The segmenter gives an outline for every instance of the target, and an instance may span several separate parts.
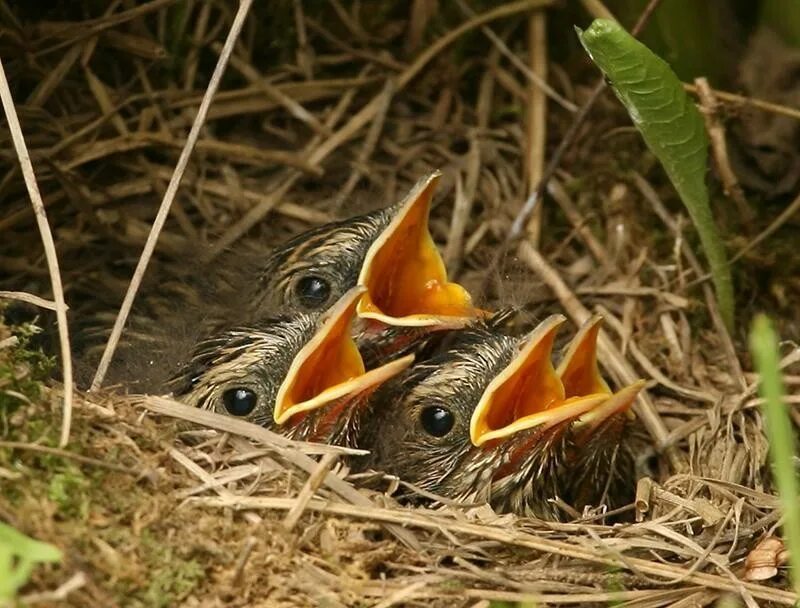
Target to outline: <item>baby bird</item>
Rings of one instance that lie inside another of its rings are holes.
[[[484,313],[473,306],[470,295],[462,286],[449,281],[441,256],[429,232],[428,223],[431,201],[440,173],[435,172],[419,181],[403,201],[391,207],[346,220],[325,225],[297,236],[271,253],[255,272],[244,267],[224,289],[213,296],[214,306],[201,310],[203,334],[217,333],[231,326],[260,328],[264,321],[279,315],[318,314],[327,309],[347,291],[358,285],[364,292],[358,303],[353,329],[363,347],[362,354],[368,369],[398,355],[416,352],[432,340],[436,331],[462,327]]]
[[[379,385],[402,371],[414,360],[411,354],[367,371],[351,332],[356,306],[365,289],[356,287],[346,292],[326,314],[302,314],[276,317],[252,326],[236,327],[221,332],[199,343],[189,362],[183,366],[170,383],[175,396],[186,404],[239,417],[297,439],[354,447],[368,397]]]
[[[586,324],[571,343],[557,370],[551,364],[551,352],[556,332],[565,319],[557,314],[546,319],[522,341],[502,334],[489,326],[462,331],[448,349],[403,373],[376,392],[361,446],[372,450],[370,466],[399,476],[423,489],[451,499],[490,502],[496,509],[556,520],[561,514],[551,499],[557,496],[587,502],[601,497],[596,491],[613,474],[607,466],[608,458],[587,457],[588,449],[598,453],[620,439],[609,431],[620,424],[643,384],[638,381],[613,395],[600,376],[595,355],[599,317]],[[591,484],[591,491],[583,492],[584,484]]]

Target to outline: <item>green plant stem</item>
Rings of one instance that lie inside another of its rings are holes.
[[[763,408],[766,419],[766,428],[769,444],[772,470],[783,510],[784,521],[783,526],[784,542],[789,551],[790,565],[790,575],[795,592],[800,596],[800,502],[798,498],[798,482],[794,462],[796,452],[792,424],[784,398],[785,393],[781,376],[778,337],[769,319],[764,315],[758,315],[753,324],[750,335],[750,349],[760,378],[759,391],[765,402]]]

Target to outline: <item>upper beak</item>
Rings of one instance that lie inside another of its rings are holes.
[[[486,388],[471,418],[470,434],[473,445],[480,446],[491,440],[506,438],[522,430],[538,427],[545,429],[563,423],[575,422],[581,429],[581,435],[588,437],[605,420],[629,408],[642,386],[642,382],[634,383],[613,395],[599,373],[596,351],[600,317],[595,317],[583,326],[569,346],[557,370],[553,368],[551,360],[552,347],[557,330],[566,319],[560,315],[552,315],[540,324],[529,336],[515,358]]]
[[[281,426],[297,414],[317,409],[343,399],[352,399],[378,386],[398,374],[413,362],[413,355],[409,355],[367,372],[358,348],[351,335],[351,326],[357,304],[364,291],[364,287],[355,287],[346,293],[326,314],[320,327],[312,338],[294,358],[287,375],[279,389],[274,409],[274,421]]]
[[[428,218],[432,196],[441,173],[435,172],[417,183],[405,200],[396,216],[367,252],[358,281],[367,291],[357,306],[359,317],[379,320],[389,325],[404,326],[429,326],[460,327],[482,313],[473,306],[468,292],[459,284],[448,282],[446,268],[428,229]]]

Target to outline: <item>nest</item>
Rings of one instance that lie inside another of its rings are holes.
[[[437,168],[445,172],[431,224],[452,274],[488,305],[519,305],[531,322],[549,311],[564,310],[576,324],[597,311],[607,320],[601,363],[618,386],[640,377],[651,381],[636,410],[654,448],[640,457],[650,474],[638,480],[636,502],[623,510],[631,521],[619,524],[601,509],[574,514],[569,524],[497,514],[484,505],[407,506],[392,497],[403,481],[374,477],[366,490],[361,476],[350,475],[344,450],[289,441],[256,427],[156,397],[104,390],[76,394],[69,448],[55,448],[64,394],[60,384],[27,395],[7,421],[0,449],[1,518],[31,536],[54,543],[66,551],[63,564],[39,569],[24,594],[27,602],[65,601],[76,606],[171,605],[489,606],[494,602],[641,606],[706,605],[730,593],[749,603],[793,604],[779,570],[783,557],[773,535],[781,514],[765,470],[767,447],[752,374],[742,372],[742,346],[724,330],[693,246],[676,196],[655,164],[611,97],[601,97],[587,123],[575,135],[521,244],[503,251],[512,224],[542,174],[545,154],[561,141],[596,77],[581,64],[551,67],[555,90],[544,91],[535,83],[545,70],[546,45],[541,35],[543,0],[471,8],[461,3],[368,4],[279,2],[253,7],[235,44],[145,275],[144,310],[158,320],[157,295],[185,288],[185,273],[214,267],[226,253],[269,247],[309,227],[397,201],[419,177]],[[58,253],[76,346],[84,326],[110,328],[142,251],[236,15],[229,2],[111,4],[103,14],[79,3],[34,15],[22,8],[2,11],[4,63]],[[8,128],[3,127],[2,220],[3,288],[40,294],[51,292],[44,254]],[[36,372],[5,326],[0,357],[16,383]],[[22,295],[32,305],[56,305]]]

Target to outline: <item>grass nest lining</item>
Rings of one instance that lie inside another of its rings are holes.
[[[765,471],[767,448],[752,375],[741,371],[742,338],[711,330],[714,305],[693,282],[703,274],[687,238],[674,196],[659,170],[611,98],[601,99],[555,175],[531,236],[488,276],[486,270],[543,166],[544,151],[560,140],[587,94],[582,63],[569,72],[553,66],[558,92],[537,124],[533,117],[543,95],[519,68],[520,48],[545,53],[544,40],[524,36],[536,1],[458,9],[456,3],[432,12],[425,3],[372,12],[363,5],[280,3],[254,8],[245,23],[150,264],[142,297],[147,315],[164,324],[156,295],[181,283],[189,252],[202,252],[201,268],[212,268],[223,253],[241,247],[267,247],[313,225],[397,201],[419,176],[439,167],[445,174],[431,226],[454,276],[491,304],[522,305],[531,320],[560,307],[578,323],[589,311],[603,313],[609,335],[602,362],[614,382],[640,376],[652,381],[637,413],[659,449],[648,455],[651,475],[639,483],[633,523],[612,525],[603,511],[577,514],[574,522],[557,524],[495,513],[481,505],[401,506],[392,497],[397,482],[386,480],[380,493],[349,474],[341,450],[288,442],[269,433],[162,399],[108,390],[77,394],[69,447],[56,449],[62,394],[55,384],[42,385],[43,371],[7,326],[0,327],[0,371],[6,400],[0,458],[0,518],[27,534],[63,548],[64,563],[37,569],[23,599],[79,605],[192,605],[473,606],[498,601],[558,604],[705,605],[731,593],[749,603],[793,604],[781,574],[765,582],[748,582],[745,560],[778,525],[780,514]],[[54,7],[43,16],[3,9],[3,58],[56,244],[77,347],[84,326],[111,326],[235,14],[227,3],[154,0],[136,5]],[[50,288],[30,203],[4,126],[3,215],[2,288],[46,294]],[[542,72],[536,58],[525,69]]]

